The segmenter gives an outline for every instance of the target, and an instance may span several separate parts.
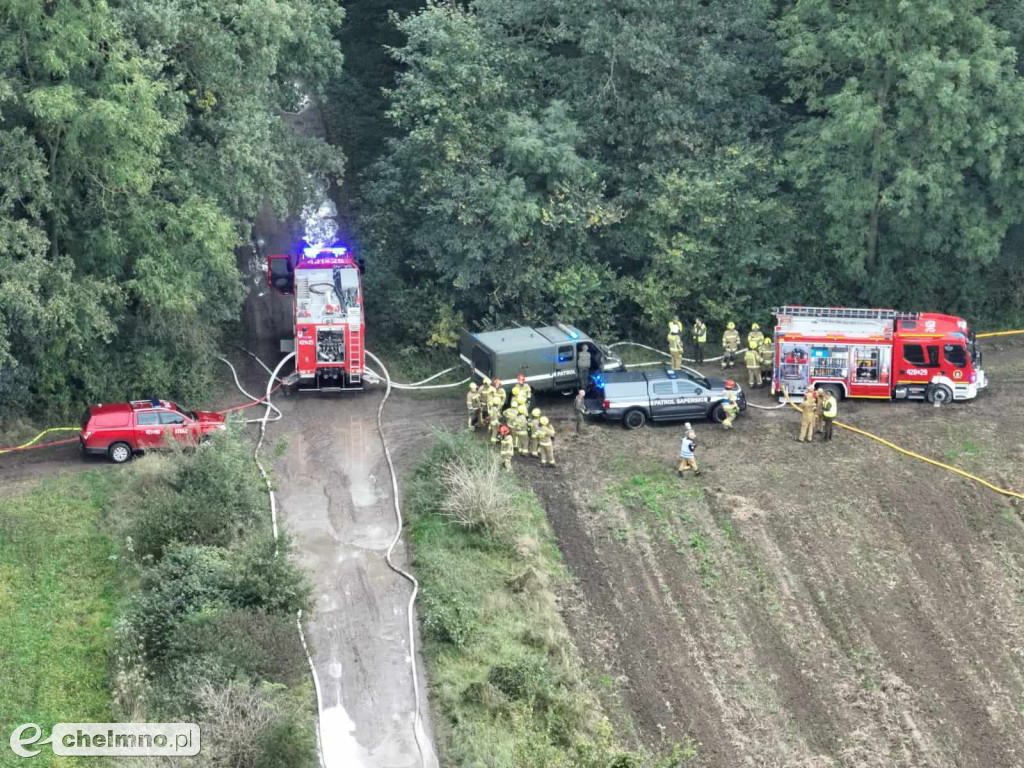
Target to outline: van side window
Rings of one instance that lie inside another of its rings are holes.
[[[557,359],[558,363],[564,363],[572,361],[574,358],[574,350],[572,346],[564,346],[558,347],[557,354]]]
[[[159,424],[159,415],[155,412],[141,412],[137,414],[137,422],[139,426],[150,426]]]
[[[655,395],[671,395],[675,393],[675,390],[673,382],[658,382],[653,384],[652,390]]]

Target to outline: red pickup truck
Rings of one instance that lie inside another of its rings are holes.
[[[195,445],[207,434],[226,428],[224,414],[184,409],[172,402],[154,399],[115,404],[98,405],[87,408],[81,421],[80,447],[85,454],[105,455],[115,463],[124,463],[134,455],[172,440]]]

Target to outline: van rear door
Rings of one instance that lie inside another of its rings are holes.
[[[460,358],[472,367],[474,373],[491,380],[496,379],[493,353],[485,347],[469,332],[463,332],[460,337],[458,349]]]
[[[556,342],[555,349],[553,371],[553,389],[560,391],[577,388],[579,384],[579,377],[576,366],[575,343],[571,340],[563,342]]]

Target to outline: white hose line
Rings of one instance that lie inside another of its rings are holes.
[[[421,720],[419,685],[415,641],[414,605],[419,591],[419,583],[413,575],[396,566],[392,560],[392,552],[401,538],[404,523],[401,511],[397,475],[392,459],[383,426],[382,416],[385,405],[392,391],[392,383],[387,369],[383,362],[369,351],[365,349],[365,354],[378,364],[383,372],[386,383],[386,390],[377,410],[377,424],[385,456],[391,474],[394,507],[396,516],[397,528],[394,538],[386,551],[385,560],[390,569],[410,582],[413,588],[407,608],[408,629],[410,650],[410,660],[415,701],[414,736],[420,756],[421,767],[426,768],[427,764],[424,749],[420,740]]]
[[[245,422],[248,423],[261,423],[260,437],[254,450],[253,458],[266,485],[271,507],[272,528],[275,544],[275,557],[278,553],[277,543],[279,538],[277,519],[276,496],[268,474],[259,459],[259,452],[265,436],[266,425],[272,410],[277,411],[279,417],[273,421],[281,420],[282,414],[272,403],[270,399],[273,383],[280,380],[277,375],[285,363],[296,355],[294,351],[282,359],[272,372],[257,355],[239,346],[270,373],[265,397],[267,408],[262,418]],[[316,730],[318,757],[321,768],[326,768],[323,755],[320,720],[323,710],[321,689],[318,676],[308,648],[301,624],[302,611],[298,610],[296,617],[296,623],[302,645],[306,655],[314,685],[317,702],[317,713]],[[242,388],[235,375],[235,382],[241,392],[254,401],[259,401]],[[231,369],[234,375],[234,367],[224,359]]]
[[[392,381],[390,386],[394,389],[403,391],[418,390],[430,390],[451,388],[461,386],[469,382],[472,377],[467,377],[458,382],[446,384],[424,386],[422,381],[416,384],[400,384]],[[386,378],[369,366],[364,366],[364,372],[377,380],[373,383],[378,383]],[[423,381],[429,381],[443,374],[456,369],[454,368],[449,368]],[[373,358],[383,367],[378,358]]]
[[[622,341],[609,345],[609,349],[626,345],[638,347],[654,352],[670,359],[670,355],[661,350],[639,343],[628,341]],[[703,363],[719,361],[724,359],[724,355],[721,356],[706,358],[702,361]],[[682,360],[686,362],[696,363],[697,361],[693,359],[683,357]],[[736,355],[746,351],[748,347],[737,350]],[[647,365],[645,363],[636,365]]]
[[[256,397],[245,390],[240,383],[235,367],[226,359],[218,356],[216,359],[226,364],[231,371],[236,386],[240,392],[254,403],[260,402],[260,398]],[[282,416],[281,412],[267,400],[267,404],[277,413],[276,418],[270,419],[270,421],[275,422],[281,420]],[[248,424],[257,423],[261,423],[262,419],[247,419],[244,423]],[[264,365],[269,374],[271,370]],[[254,358],[262,364],[254,354]]]

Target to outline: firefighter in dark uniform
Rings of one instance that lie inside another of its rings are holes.
[[[587,411],[585,403],[585,392],[582,388],[578,393],[574,400],[574,416],[576,435],[583,434],[585,420],[584,416]]]
[[[699,316],[692,327],[691,336],[693,343],[696,363],[703,363],[704,359],[704,347],[707,341],[707,327]]]

